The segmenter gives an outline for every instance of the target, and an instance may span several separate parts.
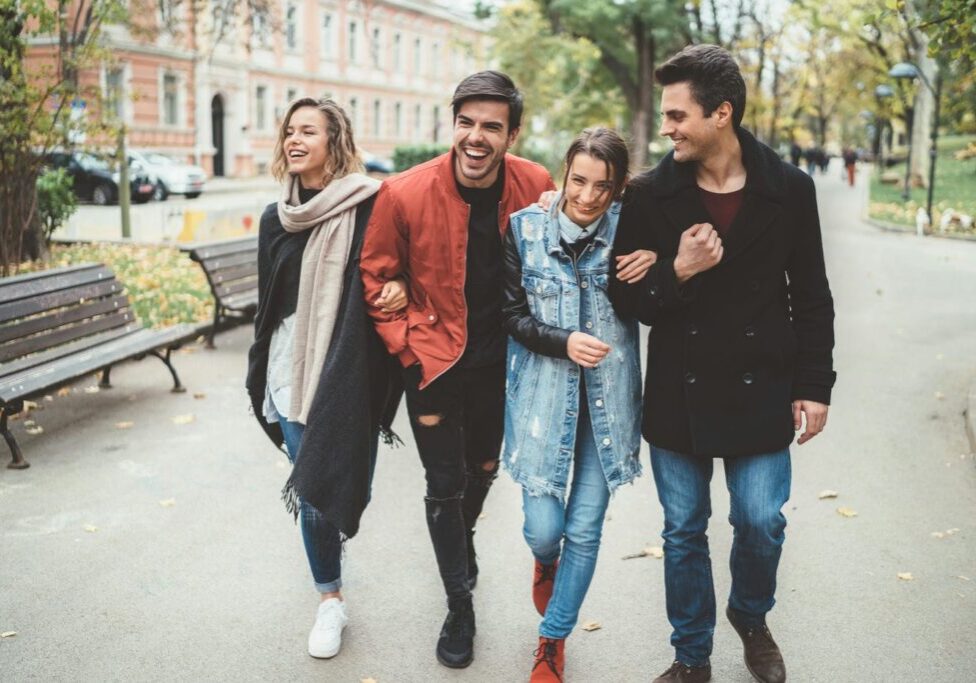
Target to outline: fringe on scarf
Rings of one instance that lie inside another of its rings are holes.
[[[380,432],[380,437],[385,445],[396,448],[404,445],[404,443],[400,437],[389,427],[381,427]]]
[[[298,517],[300,509],[300,504],[299,497],[293,482],[289,479],[282,491],[281,498],[285,505],[287,512],[293,515],[296,525],[298,522]]]

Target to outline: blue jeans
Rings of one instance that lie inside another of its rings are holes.
[[[305,501],[301,499],[299,517],[303,542],[316,589],[321,593],[338,592],[342,586],[341,575],[341,563],[342,543],[340,533],[336,527],[322,517],[321,513]],[[298,452],[305,426],[300,423],[279,419],[289,459],[293,465]],[[370,481],[373,475],[377,453],[378,437],[374,437],[371,444]]]
[[[673,629],[671,644],[675,647],[677,659],[687,665],[698,666],[709,662],[716,619],[716,605],[706,531],[711,509],[709,486],[713,469],[713,458],[690,456],[651,446],[651,462],[659,499],[664,509],[665,527],[663,532],[666,600],[667,614]],[[723,459],[726,481],[730,496],[730,521],[734,531],[730,562],[732,585],[728,603],[742,624],[759,626],[775,603],[776,573],[785,536],[786,520],[781,510],[790,496],[791,466],[789,449],[772,453]]]
[[[548,565],[560,559],[552,596],[539,630],[540,635],[547,638],[562,639],[570,635],[577,622],[580,609],[594,573],[600,544],[604,519],[610,496],[608,484],[600,461],[588,411],[582,401],[575,446],[574,469],[567,505],[558,497],[549,495],[531,496],[523,488],[524,536],[537,561]]]

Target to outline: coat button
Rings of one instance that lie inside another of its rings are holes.
[[[603,399],[598,399],[595,401],[595,405],[598,407],[603,407],[604,403],[602,400]]]
[[[611,439],[609,438],[604,438],[602,441],[602,442],[604,446],[608,446],[611,445]]]
[[[687,372],[684,377],[686,383],[689,384],[694,384],[696,380],[696,376],[691,372]]]
[[[748,385],[753,383],[755,378],[753,374],[749,372],[743,373],[742,380],[743,382]]]
[[[750,289],[754,292],[758,292],[760,289],[760,284],[759,280],[752,280],[750,283]]]
[[[591,321],[587,321],[584,326],[588,329],[592,329],[593,328],[593,324]]]
[[[658,292],[658,287],[656,286],[653,286],[649,287],[648,291],[651,296],[657,296]]]
[[[750,325],[745,328],[744,333],[746,337],[751,338],[756,336],[756,328]]]
[[[582,289],[584,289],[588,288],[588,282],[585,280],[583,280],[580,285]]]
[[[537,285],[536,290],[536,292],[540,294],[543,292],[543,288],[541,285]]]
[[[687,327],[687,332],[689,336],[694,336],[698,335],[699,331],[697,327],[695,325],[691,325]]]
[[[428,316],[429,321],[433,322],[436,318],[436,316],[432,314]]]

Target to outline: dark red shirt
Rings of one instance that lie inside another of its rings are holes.
[[[718,231],[720,237],[725,238],[742,205],[744,197],[744,188],[730,193],[714,193],[698,187],[707,212],[712,220],[713,227]]]

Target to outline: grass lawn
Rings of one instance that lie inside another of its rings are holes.
[[[213,299],[202,269],[177,249],[165,246],[92,243],[63,245],[54,243],[48,261],[22,263],[17,269],[17,274],[91,262],[104,263],[112,268],[129,297],[132,308],[138,319],[146,326],[160,328],[180,323],[194,323],[210,320],[213,314]]]
[[[937,231],[942,211],[949,209],[976,217],[976,159],[960,160],[955,158],[955,154],[976,140],[976,136],[947,136],[940,138],[933,203],[934,225]],[[885,185],[881,183],[877,168],[871,178],[869,215],[873,218],[914,227],[917,208],[927,206],[927,188],[912,188],[909,201],[905,202],[901,196],[903,184]],[[886,170],[897,174],[899,178],[904,178],[905,164],[898,164]],[[950,230],[956,232],[967,232],[955,224]],[[971,227],[968,232],[976,233],[976,227]]]

